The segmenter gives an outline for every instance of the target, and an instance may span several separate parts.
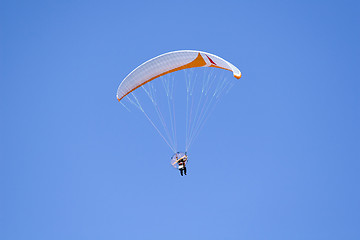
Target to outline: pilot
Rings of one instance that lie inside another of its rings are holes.
[[[184,156],[178,159],[177,158],[178,168],[180,172],[180,173],[182,177],[184,173],[186,176],[187,172],[186,174],[186,169],[187,155],[184,155]]]

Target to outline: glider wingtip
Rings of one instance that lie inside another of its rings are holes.
[[[235,78],[240,79],[242,76],[241,72],[239,75],[234,75]]]

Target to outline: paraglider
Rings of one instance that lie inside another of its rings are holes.
[[[187,174],[186,164],[188,160],[187,153],[191,145],[221,97],[227,93],[234,84],[235,81],[222,77],[216,71],[205,71],[205,69],[215,69],[231,71],[236,79],[241,79],[241,73],[239,69],[227,61],[213,54],[201,51],[189,50],[183,50],[165,53],[147,61],[136,68],[126,76],[119,86],[117,92],[116,96],[118,100],[126,109],[130,111],[124,102],[125,99],[129,104],[133,105],[142,112],[173,152],[174,154],[171,160],[173,166],[177,166],[182,176]],[[180,138],[185,138],[184,144],[185,152],[177,152],[178,147],[177,124],[185,116],[185,128],[179,132],[185,133]],[[176,72],[181,70],[186,74],[181,78],[185,80],[186,90],[182,91],[181,87],[175,86],[175,80]],[[144,97],[138,95],[139,91],[135,91],[140,88],[144,89],[143,90]],[[200,68],[204,69],[203,73],[194,71]],[[177,115],[175,114],[182,110],[186,112],[182,114]],[[179,107],[175,107],[182,100],[183,104]],[[175,95],[183,92],[184,97]],[[153,106],[153,109],[149,111],[149,104]],[[151,100],[145,102],[144,98]],[[161,80],[154,81],[156,78]]]

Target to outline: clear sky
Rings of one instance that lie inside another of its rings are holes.
[[[360,239],[360,128],[360,84],[359,80],[360,5],[358,1],[83,1],[3,1],[0,7],[0,239],[52,240],[75,239],[309,239]],[[145,118],[125,111],[115,98],[118,85],[129,72],[144,61],[166,52],[180,49],[196,49],[216,54],[230,61],[242,71],[243,76],[214,112],[190,150],[189,176],[183,177],[168,164],[171,152]]]

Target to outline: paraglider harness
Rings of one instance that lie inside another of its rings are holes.
[[[186,176],[186,167],[185,165],[187,161],[187,154],[185,153],[186,154],[182,157],[176,160],[174,163],[175,164],[177,163],[178,164],[178,168],[180,172],[180,173],[182,177],[184,172]]]

